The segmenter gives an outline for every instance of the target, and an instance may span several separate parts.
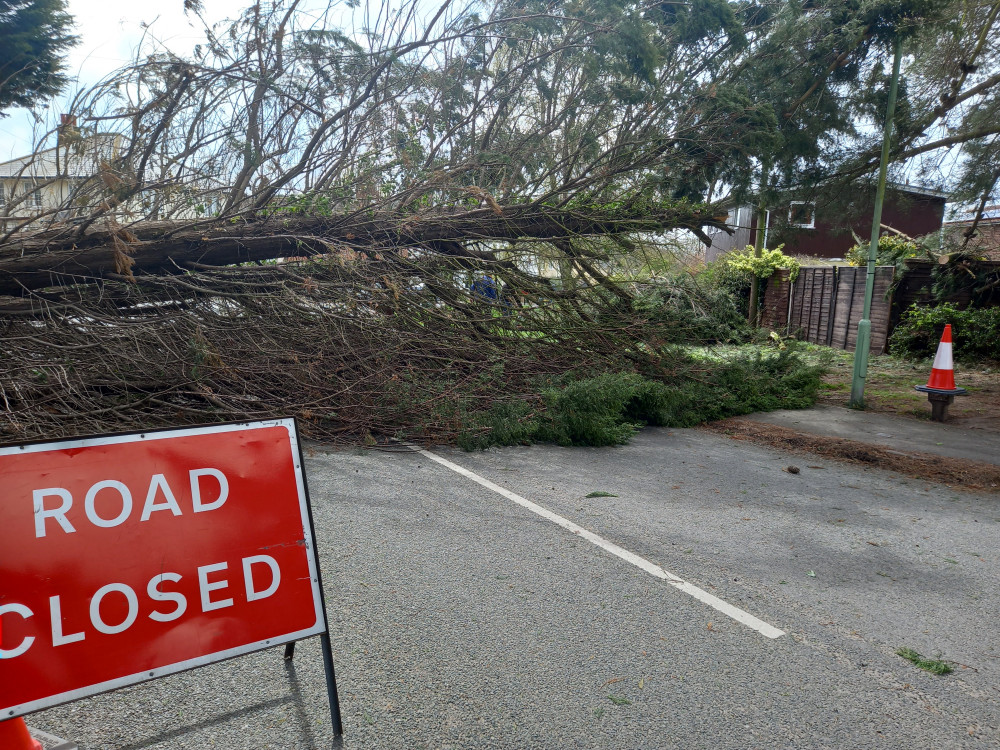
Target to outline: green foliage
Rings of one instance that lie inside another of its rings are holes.
[[[897,266],[905,259],[923,256],[927,253],[917,244],[894,234],[879,237],[876,261],[877,266]],[[858,267],[868,265],[869,243],[854,244],[847,252],[845,256],[850,265]]]
[[[538,424],[536,413],[538,406],[523,400],[507,400],[495,402],[486,412],[474,414],[467,420],[465,429],[458,435],[457,444],[465,451],[488,448],[492,445],[520,445],[535,442],[538,431]]]
[[[788,269],[792,280],[797,278],[801,264],[794,258],[786,255],[782,252],[783,244],[772,250],[762,249],[761,257],[756,257],[753,246],[748,245],[745,249],[730,251],[708,266],[702,274],[708,283],[728,292],[738,303],[739,307],[744,313],[748,310],[752,278],[756,276],[761,279],[770,278],[777,269]],[[766,285],[761,284],[758,289],[762,299]]]
[[[778,269],[788,269],[790,273],[790,278],[793,282],[797,278],[800,268],[800,264],[795,258],[785,255],[782,251],[783,245],[771,250],[761,249],[761,256],[757,258],[754,246],[748,245],[745,249],[732,251],[728,253],[720,260],[734,276],[749,279],[753,276],[763,279],[767,279]]]
[[[940,660],[926,659],[913,649],[903,647],[897,650],[896,654],[909,661],[918,667],[935,675],[942,676],[953,672],[953,667],[947,662]]]
[[[952,324],[953,350],[955,358],[968,361],[985,359],[1000,360],[1000,307],[959,309],[954,304],[946,303],[933,307],[914,305],[905,311],[889,340],[890,352],[897,356],[920,358],[935,355],[945,324]]]
[[[659,341],[664,343],[693,344],[733,343],[748,341],[751,331],[744,316],[740,312],[735,297],[726,289],[699,282],[688,273],[674,275],[665,282],[644,284],[633,303],[633,311],[643,316],[649,326],[654,328]]]
[[[958,295],[968,294],[971,307],[985,307],[994,305],[1000,302],[1000,268],[988,262],[982,262],[982,257],[977,250],[967,251],[949,253],[946,264],[936,264],[932,271],[933,283],[931,292],[934,299],[943,302]]]
[[[663,387],[656,403],[648,406],[647,414],[653,412],[650,423],[668,426],[685,427],[738,415],[781,408],[807,408],[815,402],[824,368],[822,364],[807,365],[790,347],[773,353],[760,351],[734,356],[719,363],[702,362],[703,371],[677,380],[675,385]]]
[[[579,378],[572,376],[543,388],[538,403],[515,400],[496,402],[489,410],[472,416],[457,441],[467,451],[491,446],[543,442],[570,445],[604,446],[626,444],[643,425],[685,427],[737,415],[780,408],[805,408],[814,404],[819,388],[823,365],[809,365],[790,349],[773,353],[755,352],[721,360],[704,360],[683,354],[669,380],[651,379],[634,373],[618,372]]]
[[[541,396],[546,408],[536,436],[537,441],[567,445],[582,445],[601,446],[627,443],[641,425],[641,421],[629,419],[627,407],[647,391],[651,384],[639,375],[627,373],[608,373],[592,378],[570,382],[563,387],[546,389]]]
[[[34,107],[59,92],[69,80],[63,73],[65,67],[61,55],[78,42],[71,32],[74,19],[66,12],[66,0],[0,0],[0,106],[0,112],[9,107]]]

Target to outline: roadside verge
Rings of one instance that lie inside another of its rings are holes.
[[[703,429],[723,434],[738,440],[744,440],[796,454],[811,454],[834,460],[896,472],[921,479],[945,484],[955,488],[978,492],[1000,492],[1000,466],[992,463],[948,456],[938,452],[899,449],[866,441],[835,437],[805,428],[797,429],[759,420],[757,414],[747,417],[736,417],[704,425]],[[980,433],[968,436],[971,441],[984,436]],[[811,414],[813,410],[806,410],[798,415]],[[816,424],[803,418],[801,423]]]

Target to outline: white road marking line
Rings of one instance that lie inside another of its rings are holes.
[[[412,450],[497,493],[538,515],[587,540],[606,551],[660,579],[768,638],[774,639],[784,636],[785,632],[685,581],[653,563],[613,543],[573,522],[442,457],[413,445],[408,445]]]

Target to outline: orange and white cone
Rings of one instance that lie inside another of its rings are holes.
[[[952,398],[957,395],[966,395],[966,390],[955,386],[952,350],[952,338],[951,325],[947,324],[945,328],[938,348],[927,385],[923,386],[917,385],[914,389],[928,394],[928,398],[933,402],[947,397],[947,403],[951,403]],[[942,411],[940,421],[943,421],[944,415]]]
[[[951,327],[949,323],[945,328],[933,363],[931,372],[926,388],[944,391],[952,391],[956,390],[954,375],[952,335]]]
[[[0,749],[5,750],[43,750],[42,743],[32,738],[23,719],[17,718],[0,721]]]

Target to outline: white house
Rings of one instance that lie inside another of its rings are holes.
[[[108,163],[118,154],[121,137],[108,134],[100,134],[72,140],[62,140],[56,147],[0,163],[0,230],[5,231],[20,226],[33,219],[45,221],[63,221],[73,218],[77,212],[74,206],[74,196],[85,182],[100,179],[102,163]]]

